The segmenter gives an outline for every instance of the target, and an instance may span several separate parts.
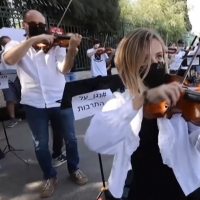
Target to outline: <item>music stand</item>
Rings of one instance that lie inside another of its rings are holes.
[[[21,151],[25,151],[22,149],[16,149],[12,146],[10,144],[7,133],[4,123],[4,121],[6,121],[10,119],[10,118],[7,113],[6,108],[0,108],[0,121],[2,124],[3,129],[6,140],[7,145],[5,147],[2,152],[3,152],[4,156],[5,155],[10,152],[11,152],[19,159],[27,165],[28,165],[28,162],[19,157],[15,152]],[[0,70],[0,75],[4,75],[8,76],[8,79],[13,82],[14,82],[17,76],[17,74],[16,70],[12,69],[2,69],[4,70]],[[16,111],[16,115],[17,117],[17,113]]]
[[[61,109],[65,109],[73,107],[72,106],[71,101],[72,103],[72,97],[86,93],[92,92],[98,90],[105,89],[109,89],[113,92],[118,91],[116,90],[120,89],[120,91],[124,91],[124,86],[119,76],[117,75],[113,75],[109,76],[104,76],[106,77],[98,76],[98,77],[81,80],[70,82],[66,82],[62,100],[55,101],[58,103],[61,103]],[[100,167],[100,170],[102,181],[103,186],[101,190],[96,199],[96,200],[100,200],[102,195],[103,193],[105,197],[105,200],[109,200],[110,193],[109,192],[106,187],[103,166],[101,156],[101,154],[98,154],[99,163]]]

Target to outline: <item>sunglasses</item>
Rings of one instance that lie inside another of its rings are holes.
[[[27,22],[25,20],[25,24],[26,22],[29,26],[30,27],[34,27],[45,28],[48,26],[46,24],[39,22],[40,23],[33,22],[35,21]]]

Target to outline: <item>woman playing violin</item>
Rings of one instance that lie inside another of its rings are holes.
[[[104,154],[114,155],[113,167],[109,179],[109,190],[115,198],[121,198],[128,170],[132,168],[133,172],[133,176],[128,198],[128,200],[196,200],[200,198],[200,193],[198,189],[200,186],[200,163],[199,140],[200,128],[184,120],[180,114],[173,115],[171,119],[161,118],[148,119],[144,113],[144,105],[151,103],[158,103],[164,101],[169,105],[173,106],[177,103],[183,90],[179,83],[175,82],[168,84],[164,84],[167,71],[165,49],[164,43],[160,36],[153,30],[146,28],[139,28],[134,30],[124,37],[117,48],[115,61],[119,74],[127,89],[124,93],[114,93],[115,98],[107,102],[102,111],[93,117],[86,133],[85,140],[86,145],[93,151]]]

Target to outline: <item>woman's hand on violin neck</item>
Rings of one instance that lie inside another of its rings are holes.
[[[51,44],[54,42],[55,37],[52,35],[44,34],[43,34],[36,36],[32,37],[32,40],[35,42],[33,43],[46,42],[48,43]]]
[[[82,36],[78,34],[72,34],[70,37],[69,45],[69,49],[76,49],[80,44],[82,40]]]
[[[183,89],[181,85],[177,82],[173,82],[169,84],[165,84],[155,88],[151,89],[150,88],[147,92],[146,99],[151,103],[159,103],[163,101],[164,101],[170,106],[175,106],[181,95],[183,91]]]

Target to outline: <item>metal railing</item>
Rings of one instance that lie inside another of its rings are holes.
[[[106,36],[107,38],[105,46],[108,47],[115,47],[119,38],[123,36],[122,31],[120,32],[92,32],[83,27],[77,26],[70,26],[64,23],[62,23],[60,27],[63,28],[66,33],[78,33],[85,37],[101,40],[99,41],[104,44]],[[5,27],[22,28],[21,26],[22,16],[23,10],[0,6],[0,28]],[[91,42],[88,40],[83,40],[79,48],[79,52],[77,56],[75,61],[76,65],[76,71],[89,70],[90,68],[90,59],[87,58],[86,54],[87,50],[93,46]],[[57,26],[58,21],[52,18],[53,17],[45,16],[46,17],[47,25],[50,26]]]

